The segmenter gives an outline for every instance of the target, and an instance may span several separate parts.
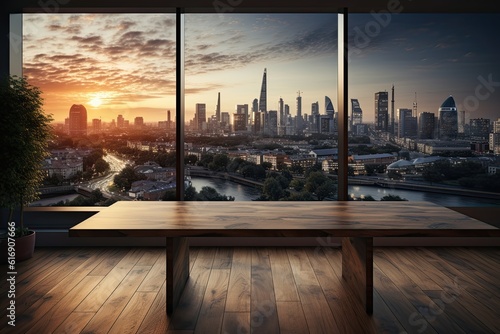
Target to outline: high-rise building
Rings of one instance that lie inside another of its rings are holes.
[[[69,114],[69,136],[79,136],[87,134],[87,113],[86,108],[82,105],[73,104],[70,109]]]
[[[258,110],[258,99],[255,98],[252,103],[252,110],[250,111],[254,112],[257,112]]]
[[[388,130],[388,92],[376,92],[375,95],[375,129],[387,132]]]
[[[227,112],[221,112],[221,126],[223,129],[227,129],[230,124],[230,114]]]
[[[395,93],[394,86],[395,85],[392,85],[391,104],[391,112],[390,129],[390,133],[394,135],[396,134],[395,131],[396,131],[395,126],[395,105],[394,107],[395,99],[394,101],[395,96],[394,91]]]
[[[262,82],[260,94],[258,111],[262,112],[266,112],[267,110],[267,69],[264,69],[263,77]]]
[[[302,92],[298,91],[298,95],[296,98],[296,128],[299,134],[301,130],[302,131],[303,124],[302,111],[302,98],[300,95],[300,93]]]
[[[454,100],[452,96],[449,96],[443,103],[440,107],[438,111],[439,115],[439,139],[445,140],[456,139],[458,132],[458,117],[456,105]]]
[[[205,125],[207,121],[206,116],[206,104],[202,103],[197,103],[196,106],[195,116],[196,124],[196,129],[199,131],[203,131]]]
[[[245,124],[245,128],[248,124],[249,117],[248,104],[239,104],[237,105],[236,106],[236,113],[239,114],[244,114]]]
[[[221,116],[220,112],[221,114],[220,99],[220,92],[218,92],[218,96],[216,110],[216,121],[219,122],[221,121]]]
[[[95,133],[100,133],[101,131],[101,119],[92,119],[92,132]]]
[[[490,129],[490,119],[476,118],[478,119],[470,119],[470,135],[471,139],[478,140],[484,140],[488,138],[489,137]]]
[[[435,114],[433,113],[427,112],[423,112],[419,114],[418,129],[418,138],[421,139],[434,139],[434,131],[436,126],[435,119]]]
[[[489,134],[489,149],[496,155],[500,155],[500,118],[497,119],[497,120],[493,122],[493,132]]]
[[[123,114],[122,116],[121,114],[117,116],[117,121],[116,121],[118,129],[119,128],[123,128],[125,124]]]
[[[134,122],[134,127],[139,128],[144,126],[144,121],[143,117],[138,116],[140,117],[135,117]]]
[[[268,113],[268,127],[270,134],[270,135],[276,136],[278,132],[278,111],[276,110],[269,110]]]
[[[330,116],[332,120],[334,118],[334,114],[335,112],[333,104],[331,100],[328,96],[325,96],[325,114]]]
[[[244,113],[234,113],[233,116],[233,131],[235,132],[239,132],[246,131],[247,129],[245,115]]]
[[[172,127],[171,115],[171,111],[169,110],[167,110],[167,129],[171,129]]]
[[[316,101],[311,104],[311,114],[312,116],[317,115],[319,115],[319,102]]]
[[[398,133],[398,138],[409,138],[417,136],[417,118],[412,116],[413,114],[412,109],[402,108],[398,108],[398,116],[399,120]]]
[[[351,124],[353,129],[356,125],[362,124],[362,117],[363,113],[359,103],[358,99],[351,99],[351,108],[352,106],[351,115]]]

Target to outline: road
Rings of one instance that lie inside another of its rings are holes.
[[[108,191],[108,187],[113,184],[113,180],[114,176],[118,174],[129,162],[118,157],[110,153],[109,153],[102,158],[109,163],[110,167],[110,173],[103,177],[89,181],[85,186],[92,189],[100,189],[103,194],[108,197],[112,197],[114,195]]]

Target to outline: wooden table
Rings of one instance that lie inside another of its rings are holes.
[[[68,234],[72,237],[166,237],[167,252],[167,313],[172,313],[179,300],[189,275],[189,252],[188,237],[320,237],[331,236],[342,237],[342,275],[357,298],[370,315],[373,311],[373,237],[500,237],[500,229],[446,208],[426,202],[314,202],[163,202],[123,201],[114,204],[70,229]]]

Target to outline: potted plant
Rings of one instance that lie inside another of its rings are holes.
[[[30,258],[33,254],[35,239],[35,233],[25,228],[23,214],[25,206],[38,198],[38,190],[44,178],[42,167],[44,159],[48,156],[48,144],[52,133],[50,125],[52,118],[43,112],[43,100],[39,89],[29,84],[26,79],[13,76],[2,80],[0,84],[0,136],[1,140],[0,165],[0,207],[7,210],[7,220],[1,224],[7,227],[9,237],[13,236],[10,229],[15,225],[15,260],[20,261]],[[7,258],[7,239],[2,237],[0,250],[4,263]],[[14,218],[15,209],[19,209],[19,217]]]

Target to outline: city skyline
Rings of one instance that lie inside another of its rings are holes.
[[[165,121],[167,110],[175,111],[175,16],[171,14],[100,15],[96,14],[24,14],[24,74],[44,92],[46,111],[53,114],[56,121],[63,122],[72,104],[82,104],[88,109],[89,119],[98,118],[108,121],[120,114],[132,119],[138,115],[144,116],[146,122]],[[208,116],[215,114],[219,91],[221,95],[220,111],[234,113],[238,104],[251,104],[259,95],[263,69],[267,69],[268,93],[267,110],[278,110],[280,97],[289,105],[291,114],[296,115],[295,100],[298,89],[302,92],[302,113],[311,114],[311,104],[318,101],[320,113],[324,113],[324,96],[331,97],[336,111],[337,14],[226,14],[222,15],[190,14],[185,17],[186,57],[186,121],[193,118],[196,103],[206,103]],[[466,118],[498,118],[500,102],[500,73],[495,61],[500,54],[499,47],[492,43],[498,22],[498,15],[480,14],[469,15],[403,14],[391,16],[388,25],[368,14],[350,14],[349,98],[358,99],[363,108],[363,122],[374,122],[374,92],[389,91],[394,83],[396,108],[411,108],[416,91],[418,98],[418,112],[437,112],[440,105],[450,95],[454,96],[459,110],[466,110]],[[371,30],[374,22],[379,24],[377,30]]]

